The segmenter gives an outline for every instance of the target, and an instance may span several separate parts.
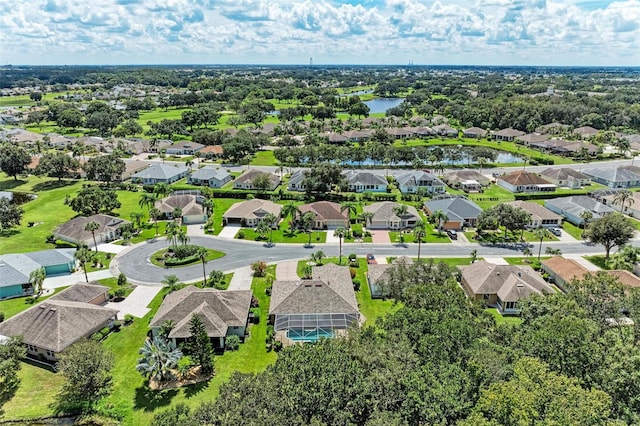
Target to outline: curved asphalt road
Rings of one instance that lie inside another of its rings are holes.
[[[248,266],[255,261],[264,261],[271,263],[291,259],[307,259],[313,251],[322,250],[328,256],[339,256],[339,244],[317,244],[312,248],[306,248],[299,244],[279,244],[274,247],[268,248],[261,243],[248,241],[228,240],[215,237],[192,237],[190,243],[225,252],[227,256],[206,263],[207,274],[214,269],[226,272]],[[118,271],[122,272],[132,281],[140,284],[157,285],[168,275],[176,275],[182,282],[202,280],[202,264],[170,269],[157,267],[150,262],[150,256],[157,251],[170,245],[166,239],[159,239],[155,242],[150,241],[136,245],[118,254],[111,263],[112,270],[116,276]],[[421,257],[467,257],[472,250],[476,249],[479,257],[509,257],[522,256],[522,246],[516,247],[512,245],[498,246],[471,244],[425,244],[421,247]],[[382,257],[407,255],[417,257],[418,245],[414,243],[403,245],[391,244],[349,243],[343,245],[343,256],[354,253],[360,256],[370,253]],[[596,254],[604,252],[602,246],[590,245],[580,242],[570,243],[552,242],[543,244],[543,253],[546,246],[560,249],[563,254]],[[538,243],[530,243],[533,253],[537,253]]]

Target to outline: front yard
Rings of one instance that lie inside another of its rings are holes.
[[[271,237],[272,243],[292,243],[307,244],[309,240],[309,234],[301,231],[291,231],[288,226],[281,223],[278,229],[272,231]],[[241,228],[235,236],[236,239],[244,239],[252,241],[262,241],[267,242],[270,238],[270,234],[262,235],[256,232],[254,228]],[[317,231],[313,230],[311,237],[311,243],[326,243],[326,231]]]

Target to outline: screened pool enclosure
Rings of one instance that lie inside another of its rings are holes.
[[[274,327],[275,331],[287,330],[287,337],[293,340],[300,341],[316,341],[322,338],[330,338],[335,336],[335,330],[345,330],[358,321],[358,313],[347,314],[341,313],[328,313],[326,314],[280,314],[275,316]]]

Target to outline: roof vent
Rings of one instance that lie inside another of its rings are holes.
[[[56,308],[50,308],[51,313],[52,312],[56,312],[57,311]]]
[[[522,271],[518,271],[517,275],[519,276],[517,277],[521,277],[522,275]]]
[[[500,271],[497,271],[496,274],[498,277],[500,275]]]
[[[517,288],[524,288],[524,284],[520,282],[518,283],[517,284]]]

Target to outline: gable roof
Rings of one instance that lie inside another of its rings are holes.
[[[260,171],[260,170],[251,169],[246,171],[240,176],[235,179],[234,183],[250,183],[254,181],[254,179],[260,175],[266,175],[272,183],[279,182],[280,177],[272,173]]]
[[[191,179],[208,180],[215,179],[219,181],[222,181],[228,178],[231,175],[225,170],[212,167],[204,167],[197,170],[191,174]]]
[[[346,313],[359,313],[358,307],[348,267],[340,266],[333,264],[329,264],[319,267],[313,267],[312,274],[312,280],[284,281],[277,281],[273,283],[269,315],[285,314]]]
[[[302,214],[311,211],[317,215],[317,219],[322,220],[348,220],[348,211],[346,210],[341,212],[341,206],[337,203],[326,201],[320,201],[312,203],[303,205],[302,204],[299,208]]]
[[[197,198],[193,195],[171,195],[155,202],[155,207],[164,213],[168,213],[172,212],[177,208],[181,208],[183,216],[194,215],[203,215],[203,209],[201,205],[197,203]]]
[[[250,219],[259,217],[263,217],[266,213],[271,213],[279,217],[282,209],[282,205],[274,203],[270,200],[252,199],[232,205],[224,214],[223,217],[240,218]]]
[[[541,175],[552,179],[559,180],[566,180],[571,177],[571,178],[576,179],[587,180],[591,178],[589,176],[576,170],[569,168],[548,168],[540,172]]]
[[[514,291],[513,286],[516,285],[518,291],[524,293],[529,293],[534,292],[538,294],[549,293],[554,293],[553,288],[548,285],[539,274],[535,272],[532,268],[527,266],[497,265],[489,263],[485,260],[481,260],[467,266],[459,267],[462,271],[462,277],[474,295],[485,294],[494,294],[498,295],[501,290],[503,296],[513,297]],[[501,299],[505,301],[514,301],[510,300]]]
[[[551,183],[538,176],[537,174],[523,170],[519,171],[515,171],[501,176],[497,179],[511,184],[515,186],[526,185],[548,185]]]
[[[373,213],[373,221],[383,221],[407,219],[415,218],[420,220],[420,217],[415,207],[408,205],[408,212],[407,216],[399,217],[394,211],[395,208],[401,205],[399,203],[388,201],[383,202],[378,202],[363,207],[363,211]]]
[[[30,274],[35,270],[44,267],[75,262],[74,257],[75,249],[58,249],[54,250],[48,250],[33,252],[0,255],[0,287],[5,287],[30,283]]]
[[[385,177],[368,171],[352,170],[348,170],[343,172],[350,186],[359,184],[366,185],[380,185],[387,186],[388,183]]]
[[[414,171],[402,172],[394,175],[399,185],[404,186],[418,186],[421,181],[425,181],[429,182],[429,186],[444,186],[443,182],[433,174],[420,170],[416,170]]]
[[[553,257],[542,261],[542,264],[546,270],[550,271],[557,275],[565,282],[569,282],[575,278],[578,279],[582,279],[584,275],[589,273],[589,270],[573,259],[569,259],[558,256]]]
[[[483,210],[476,204],[474,202],[462,197],[456,197],[454,198],[448,198],[428,201],[424,203],[425,207],[432,213],[439,210],[446,214],[449,220],[461,220],[473,218],[477,218]]]
[[[531,214],[532,219],[539,220],[559,220],[563,217],[553,212],[541,205],[533,202],[524,201],[520,200],[515,201],[508,202],[504,204],[513,206],[522,209]]]
[[[48,300],[71,301],[89,303],[96,298],[108,292],[110,287],[100,285],[96,282],[92,282],[90,283],[77,283],[50,297]]]
[[[640,167],[634,166],[620,166],[618,167],[609,167],[584,169],[583,173],[592,177],[597,178],[611,182],[631,182],[640,181]]]
[[[224,337],[229,326],[246,326],[252,295],[251,290],[227,290],[223,291],[206,288],[202,289],[190,285],[180,290],[168,294],[165,298],[149,325],[152,328],[161,326],[164,321],[169,320],[174,322],[174,327],[169,335],[170,338],[190,338],[189,321],[194,314],[200,314],[210,337]]]
[[[132,177],[140,179],[169,179],[181,174],[188,172],[188,168],[184,165],[177,164],[173,165],[165,164],[155,164],[147,168],[134,174]]]
[[[110,319],[116,316],[117,310],[82,302],[63,300],[53,300],[49,299],[25,311],[14,316],[0,324],[0,335],[9,336],[22,336],[24,343],[58,353],[103,325]]]
[[[471,127],[463,130],[463,134],[470,134],[477,135],[482,137],[486,136],[487,132],[486,130],[478,127]]]
[[[596,218],[606,214],[614,212],[612,208],[605,205],[592,198],[585,195],[579,195],[581,196],[562,197],[546,200],[544,205],[548,205],[568,214],[578,217],[585,211],[587,210],[593,213],[596,217]]]
[[[514,137],[523,136],[525,133],[519,130],[518,130],[511,128],[507,128],[503,129],[500,129],[502,130],[492,132],[493,135],[505,137]]]
[[[58,228],[55,233],[67,237],[76,241],[84,241],[92,238],[92,233],[85,230],[85,227],[88,223],[93,222],[98,223],[99,227],[95,232],[96,236],[107,231],[116,230],[124,224],[130,222],[120,218],[103,214],[96,214],[88,217],[81,216],[71,219],[59,227]]]

